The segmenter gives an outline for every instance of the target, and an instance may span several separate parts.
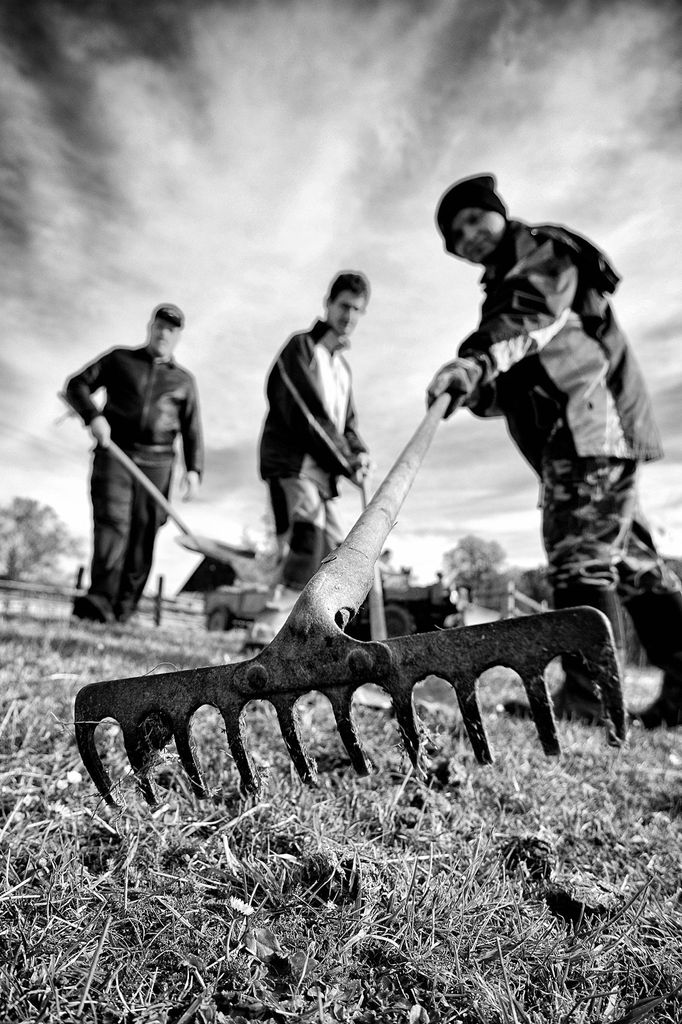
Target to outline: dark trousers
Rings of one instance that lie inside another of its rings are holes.
[[[98,606],[112,613],[115,618],[125,620],[132,614],[142,594],[151,570],[156,534],[167,518],[166,513],[148,493],[106,449],[96,448],[94,455],[91,482],[91,493],[94,529],[94,542],[89,596],[95,599]],[[127,452],[166,498],[170,491],[172,459],[150,459],[135,453]]]

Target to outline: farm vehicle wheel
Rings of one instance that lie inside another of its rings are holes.
[[[387,633],[389,637],[412,635],[417,631],[416,621],[410,611],[396,603],[390,602],[385,605],[385,617]]]
[[[208,615],[206,621],[206,627],[208,631],[225,631],[230,629],[234,618],[227,608],[214,608]]]

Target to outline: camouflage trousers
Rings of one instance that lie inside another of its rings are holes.
[[[572,459],[545,459],[542,469],[542,492],[543,538],[549,566],[549,580],[554,590],[570,589],[575,585],[589,585],[616,592],[623,603],[647,593],[666,594],[679,591],[682,585],[676,575],[665,564],[658,552],[649,527],[638,506],[637,493],[637,465],[636,461],[597,456]]]

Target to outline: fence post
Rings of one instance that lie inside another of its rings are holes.
[[[516,587],[513,580],[508,580],[507,585],[506,612],[506,617],[511,618],[515,617],[516,607]]]
[[[158,578],[156,597],[155,598],[155,612],[154,617],[155,625],[158,626],[161,624],[162,616],[162,605],[163,595],[164,577],[160,574]]]

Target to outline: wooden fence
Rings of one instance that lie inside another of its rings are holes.
[[[74,598],[86,592],[80,585],[83,571],[79,571],[76,581],[77,585],[72,587],[41,583],[0,580],[0,619],[27,618],[49,621],[69,621]],[[135,619],[141,625],[174,627],[201,630],[206,629],[206,618],[203,597],[183,595],[179,598],[164,597],[164,578],[158,576],[156,593],[143,595]],[[510,580],[505,593],[500,590],[480,596],[481,603],[499,609],[495,617],[508,618],[547,611],[547,602],[537,602],[523,593]],[[631,624],[625,621],[624,646],[627,663],[646,666],[648,661]]]
[[[71,615],[74,598],[86,592],[79,586],[71,587],[46,583],[0,580],[0,618],[28,618],[58,621],[68,620]],[[143,624],[159,626],[164,625],[201,629],[205,629],[205,615],[203,598],[168,598],[164,596],[164,579],[159,575],[156,593],[143,595],[136,614],[136,620]],[[82,579],[80,572],[76,583]]]
[[[510,580],[507,584],[505,613],[504,617],[509,618],[544,612],[548,610],[548,605],[547,601],[538,602],[528,596],[518,589],[515,583]]]

